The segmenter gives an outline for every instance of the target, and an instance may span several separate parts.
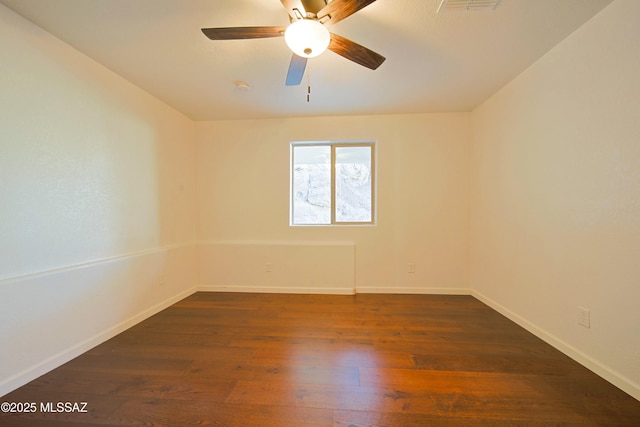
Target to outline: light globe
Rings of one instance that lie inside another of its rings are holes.
[[[326,27],[317,21],[309,19],[303,19],[294,22],[288,26],[284,33],[285,40],[290,49],[297,55],[301,57],[308,58],[316,57],[325,51],[329,45],[330,41],[330,34]]]

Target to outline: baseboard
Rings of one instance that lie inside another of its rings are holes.
[[[373,294],[377,293],[386,294],[420,294],[449,295],[471,295],[471,290],[466,288],[440,288],[418,287],[369,287],[365,286],[356,288],[356,293],[369,293]]]
[[[184,291],[153,306],[108,329],[93,336],[47,359],[36,365],[26,369],[0,383],[0,396],[3,396],[69,361],[137,324],[196,292],[196,287]]]
[[[196,290],[203,292],[228,292],[251,293],[279,293],[302,294],[319,294],[352,295],[356,293],[405,294],[471,295],[471,290],[464,288],[446,288],[402,287],[359,287],[355,289],[324,287],[283,287],[271,286],[267,287],[253,286],[221,286],[199,285]]]
[[[638,400],[640,400],[640,385],[620,375],[615,371],[600,363],[554,335],[544,330],[479,292],[472,290],[471,295],[498,312],[555,348],[593,372]]]
[[[197,291],[204,292],[227,292],[250,293],[276,293],[299,294],[312,294],[345,295],[355,295],[355,289],[343,288],[317,287],[280,287],[238,286],[219,286],[201,285],[197,287]]]

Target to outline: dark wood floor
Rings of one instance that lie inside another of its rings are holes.
[[[640,426],[640,403],[470,296],[369,295],[345,296],[197,293],[42,377],[0,399],[4,402],[36,402],[37,412],[30,414],[0,413],[0,426],[233,426],[556,426]],[[86,401],[88,413],[46,412],[60,402],[79,403],[79,410]]]

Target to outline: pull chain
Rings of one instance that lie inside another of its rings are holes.
[[[308,82],[307,89],[307,103],[311,102],[310,101],[311,88],[309,66],[307,66],[307,84]]]

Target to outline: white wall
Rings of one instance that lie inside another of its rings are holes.
[[[0,349],[0,395],[74,356],[192,291],[195,280],[194,270],[195,152],[193,122],[12,12],[0,4]]]
[[[243,273],[235,289],[252,280],[256,287],[266,291],[321,291],[327,288],[347,292],[425,292],[468,293],[469,158],[470,124],[468,113],[335,117],[205,122],[197,123],[198,163],[198,235],[200,239],[200,285],[208,289],[228,282],[226,272],[230,270]],[[377,222],[376,226],[289,227],[290,142],[302,140],[333,140],[375,140],[377,153]],[[355,245],[355,275],[349,273],[349,268],[321,256],[313,261],[310,244]],[[265,255],[254,250],[256,244],[276,247],[289,261],[287,266],[272,261],[273,274],[265,274]],[[346,275],[326,278],[330,282],[312,283],[319,271],[331,266]],[[299,265],[312,266],[315,262],[317,268],[300,272]],[[416,265],[415,273],[407,273],[409,262]],[[231,245],[232,250],[219,249],[220,245]],[[273,279],[276,273],[281,275],[282,279]]]
[[[480,297],[636,397],[640,399],[640,199],[640,2],[633,0],[617,0],[557,46],[529,69],[473,112],[471,286]],[[578,306],[591,309],[591,329],[578,325]]]

